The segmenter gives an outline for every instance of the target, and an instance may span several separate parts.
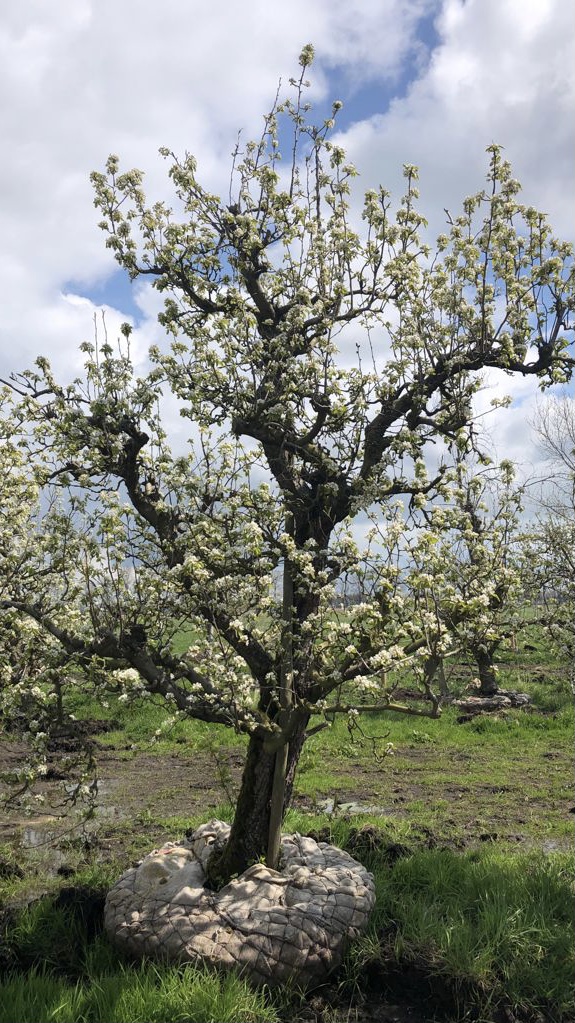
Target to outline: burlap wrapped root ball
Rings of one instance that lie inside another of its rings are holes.
[[[105,909],[105,932],[118,948],[139,956],[151,956],[175,962],[204,962],[222,969],[237,968],[255,984],[277,985],[292,980],[303,987],[320,983],[340,963],[346,943],[364,930],[375,901],[373,876],[347,853],[333,846],[295,834],[282,837],[280,872],[257,863],[216,893],[204,888],[204,869],[215,842],[226,842],[230,825],[212,819],[181,844],[169,843],[149,854],[139,865],[125,872],[108,894]]]

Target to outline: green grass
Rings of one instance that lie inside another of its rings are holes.
[[[456,723],[458,712],[447,706],[439,720],[414,718],[392,713],[364,717],[362,725],[367,735],[380,737],[376,744],[383,750],[387,741],[406,748],[441,746],[442,750],[483,748],[491,743],[502,752],[513,752],[528,737],[542,745],[557,738],[568,743],[573,727],[573,706],[565,680],[561,678],[561,664],[553,661],[545,640],[535,626],[531,626],[529,634],[522,638],[517,653],[503,646],[500,652],[500,683],[502,687],[530,692],[535,713],[511,712],[503,718],[483,717],[462,727]],[[117,723],[117,730],[101,733],[98,737],[103,746],[122,746],[126,758],[138,750],[151,750],[161,756],[180,747],[189,750],[205,750],[208,746],[242,749],[246,740],[222,726],[191,720],[178,720],[166,725],[171,713],[163,700],[153,698],[141,699],[129,705],[120,702],[111,694],[106,706],[77,692],[73,692],[69,709],[79,718],[96,718]],[[361,752],[357,735],[354,739],[348,733],[346,719],[338,718],[331,729],[322,731],[306,744],[299,774],[314,770],[312,760],[314,751],[353,758]],[[189,634],[184,633],[175,639],[183,651],[190,641]],[[454,682],[456,692],[473,674],[465,671],[460,683]],[[539,665],[540,673],[533,670],[533,665]],[[525,650],[525,643],[534,649]]]
[[[382,969],[416,967],[426,975],[442,979],[456,998],[459,992],[484,1012],[506,1005],[514,1011],[529,1009],[547,1014],[545,1019],[567,1018],[573,1002],[575,915],[571,857],[564,855],[545,856],[539,853],[513,855],[487,849],[461,855],[448,850],[419,851],[398,860],[392,870],[382,868],[372,857],[378,900],[369,933],[355,945],[347,965],[350,978],[376,961]]]
[[[331,841],[348,848],[374,872],[378,901],[368,931],[349,950],[338,980],[344,991],[364,990],[371,977],[376,989],[392,985],[406,968],[431,981],[451,1007],[450,1020],[467,1018],[472,1008],[476,1019],[491,1020],[504,1008],[526,1014],[540,1012],[548,1021],[568,1020],[573,993],[574,900],[571,858],[565,855],[515,854],[489,848],[459,854],[447,849],[425,849],[414,840],[415,828],[357,828],[354,822],[317,815],[310,823],[315,827],[329,830]],[[272,1023],[298,1013],[302,999],[294,993],[252,992],[242,980],[189,966],[180,968],[124,961],[99,932],[90,934],[78,906],[59,907],[48,897],[20,913],[4,937],[15,967],[0,982],[0,1023],[170,1023],[204,1021]],[[109,884],[108,868],[97,868],[82,878],[98,893]],[[299,828],[310,820],[291,812],[288,827]]]
[[[485,748],[486,743],[511,753],[517,752],[522,738],[528,736],[541,746],[549,746],[555,738],[562,742],[569,738],[573,727],[573,708],[567,700],[564,687],[557,687],[551,692],[543,688],[542,707],[538,706],[537,693],[543,687],[537,687],[532,711],[511,710],[502,715],[483,715],[462,725],[457,722],[460,712],[454,707],[445,707],[439,719],[416,719],[395,712],[364,716],[362,726],[367,736],[375,738],[382,752],[388,742],[408,748],[427,747],[453,747],[463,749]],[[348,731],[345,718],[336,718],[332,727],[319,733],[308,741],[306,749],[323,749],[341,754],[343,748],[348,755],[360,754],[362,750],[360,735],[354,742]]]
[[[3,934],[4,958],[12,967],[0,981],[0,1023],[180,1023],[275,1022],[277,1013],[263,992],[252,991],[245,982],[234,975],[223,976],[202,967],[175,968],[144,961],[136,965],[118,954],[101,933],[101,912],[91,897],[101,897],[118,875],[118,865],[107,864],[95,866],[74,878],[74,890],[81,889],[80,898],[57,899],[56,894],[39,900],[17,913]]]
[[[362,719],[363,734],[349,732],[344,718],[311,738],[304,748],[296,781],[296,806],[286,816],[286,830],[310,833],[348,849],[374,872],[379,897],[368,933],[352,946],[338,978],[345,992],[363,989],[371,976],[379,991],[404,973],[432,986],[427,1008],[433,1014],[433,998],[447,1000],[449,1019],[493,1020],[505,1008],[526,1019],[539,1013],[548,1021],[568,1020],[572,1003],[573,893],[570,856],[551,850],[573,848],[571,763],[573,726],[572,696],[535,627],[514,652],[502,650],[500,686],[531,693],[532,708],[458,723],[458,710],[448,707],[438,721],[387,713]],[[239,980],[192,968],[179,969],[123,962],[100,934],[90,934],[83,916],[53,902],[63,879],[45,873],[40,852],[24,856],[8,844],[0,852],[7,874],[0,878],[0,902],[10,903],[41,890],[51,892],[6,926],[4,962],[13,968],[0,982],[0,1023],[112,1021],[119,1023],[226,1020],[271,1022],[296,1016],[302,1004],[292,993],[253,993]],[[78,717],[115,720],[115,731],[98,733],[98,743],[119,747],[114,755],[129,759],[141,751],[167,763],[194,762],[189,753],[198,752],[202,769],[220,777],[222,806],[193,816],[170,812],[186,804],[162,800],[176,783],[189,788],[190,780],[169,771],[150,802],[125,819],[98,820],[99,851],[85,853],[80,839],[58,840],[76,872],[72,883],[103,893],[127,865],[166,838],[176,837],[210,816],[231,817],[224,788],[238,783],[229,773],[246,741],[224,728],[193,721],[177,722],[150,744],[150,738],[169,715],[166,706],[148,699],[127,707],[111,697],[107,708],[81,697],[72,709]],[[325,797],[360,799],[366,805],[390,808],[385,814],[319,813],[318,804]],[[101,854],[111,842],[108,863],[86,862]],[[25,877],[10,873],[10,865],[25,867]],[[379,757],[392,742],[394,755]]]
[[[125,966],[91,976],[84,982],[69,983],[47,971],[31,971],[25,976],[14,974],[0,984],[0,1023],[119,1023],[276,1023],[278,1015],[263,993],[251,990],[246,983],[233,975],[221,977],[213,971],[192,967],[178,969],[144,963],[137,967]]]
[[[382,806],[391,817],[406,817],[433,829],[439,839],[469,842],[488,832],[497,834],[501,840],[515,842],[520,838],[534,843],[544,838],[566,845],[572,834],[572,819],[567,812],[572,804],[572,740],[574,719],[572,697],[564,681],[520,687],[531,691],[533,703],[528,710],[513,710],[497,715],[486,715],[461,723],[458,708],[446,707],[440,719],[417,719],[397,714],[366,715],[362,721],[363,734],[349,735],[345,719],[337,718],[332,727],[311,737],[303,751],[302,768],[296,778],[296,792],[303,797],[337,797],[340,803],[358,799],[370,806]],[[393,743],[393,755],[375,759],[378,753],[384,755],[388,743]]]
[[[67,709],[80,720],[90,719],[111,723],[115,726],[109,731],[99,733],[98,740],[103,746],[113,746],[132,747],[134,752],[139,749],[145,749],[161,755],[180,745],[184,745],[189,749],[204,749],[209,744],[215,745],[232,742],[239,747],[244,743],[243,737],[234,736],[225,726],[188,719],[171,720],[170,707],[160,698],[139,698],[128,704],[121,702],[113,695],[109,695],[105,706],[99,701],[75,691]]]

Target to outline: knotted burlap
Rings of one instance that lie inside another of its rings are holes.
[[[221,969],[237,968],[254,983],[276,985],[291,980],[305,987],[321,982],[340,962],[346,943],[364,929],[375,900],[373,876],[347,853],[333,846],[297,835],[283,836],[279,872],[257,863],[216,893],[204,888],[204,868],[214,843],[226,842],[230,826],[213,819],[180,844],[169,843],[149,854],[139,865],[125,872],[107,896],[105,911],[105,930],[115,945],[135,955],[148,955],[176,962],[207,962]]]

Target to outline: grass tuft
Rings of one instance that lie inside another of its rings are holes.
[[[263,992],[254,991],[235,975],[221,976],[214,972],[190,966],[177,969],[143,963],[137,968],[127,966],[94,976],[87,982],[68,983],[46,970],[29,972],[26,976],[13,974],[0,984],[0,1023],[168,1023],[276,1023],[278,1016]]]
[[[526,1006],[559,1019],[568,1013],[573,1001],[575,902],[571,877],[571,858],[563,853],[549,857],[539,853],[513,855],[489,850],[458,854],[446,849],[419,851],[397,860],[393,869],[375,868],[378,901],[369,934],[358,942],[347,964],[351,981],[371,962],[385,971],[413,966],[428,976],[441,977],[454,994],[461,990],[473,993],[477,1006],[510,1005],[514,1010]]]

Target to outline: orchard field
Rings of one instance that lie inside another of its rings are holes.
[[[302,757],[286,828],[343,845],[375,873],[379,900],[368,933],[350,948],[344,964],[329,986],[304,997],[292,990],[276,996],[255,994],[239,982],[208,977],[191,968],[180,972],[121,961],[100,933],[103,893],[127,865],[161,843],[214,816],[231,818],[243,757],[243,740],[231,741],[227,731],[190,720],[167,725],[165,707],[145,702],[129,709],[111,698],[107,708],[85,702],[75,707],[78,731],[91,735],[101,787],[93,819],[74,825],[74,815],[59,820],[52,809],[66,792],[66,757],[73,755],[75,739],[71,731],[53,743],[47,776],[35,788],[45,799],[38,817],[25,817],[15,808],[2,816],[0,861],[3,941],[0,1020],[5,1023],[85,1021],[251,1020],[429,1020],[433,1018],[497,1020],[567,1020],[571,1018],[573,930],[573,811],[572,766],[573,711],[566,666],[551,655],[545,637],[533,626],[513,651],[509,646],[501,654],[501,686],[531,694],[528,708],[466,718],[449,705],[438,720],[384,714],[364,720],[351,732],[344,719],[309,739]],[[451,680],[455,694],[469,686],[472,669],[463,663],[453,666]],[[23,751],[6,733],[2,743],[5,770]]]

